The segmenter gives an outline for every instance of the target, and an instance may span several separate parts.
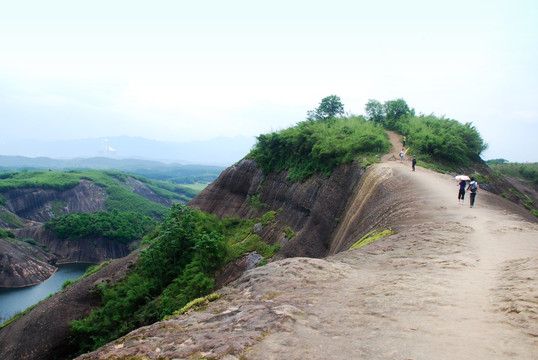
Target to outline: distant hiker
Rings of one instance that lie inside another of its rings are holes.
[[[463,204],[464,200],[465,192],[465,188],[467,184],[465,180],[461,180],[458,185],[459,185],[458,199],[458,203],[459,203]]]
[[[403,147],[405,148],[406,142],[406,136],[403,136],[402,143],[403,143]]]
[[[412,171],[415,171],[416,163],[417,163],[416,156],[413,156],[412,163]]]
[[[400,159],[402,163],[404,158],[404,153],[405,153],[404,149],[402,149],[399,155],[400,155]]]
[[[476,194],[478,190],[479,186],[477,182],[475,181],[473,177],[471,177],[471,180],[467,189],[471,191],[470,198],[470,206],[471,208],[474,206]]]

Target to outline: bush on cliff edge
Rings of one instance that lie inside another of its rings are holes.
[[[352,116],[315,120],[311,119],[301,122],[295,126],[284,130],[258,136],[256,145],[247,157],[254,159],[263,170],[264,174],[289,170],[288,178],[292,181],[303,181],[315,174],[321,174],[327,177],[339,165],[353,161],[362,155],[385,153],[390,149],[390,143],[387,135],[383,128],[377,124],[367,121],[361,116]]]

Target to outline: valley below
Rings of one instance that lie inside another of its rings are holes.
[[[474,358],[478,359],[535,358],[538,341],[538,226],[534,219],[512,203],[486,191],[479,191],[475,208],[458,204],[456,182],[452,177],[421,168],[412,173],[409,163],[388,160],[367,170],[397,181],[389,196],[406,205],[398,207],[400,215],[391,219],[390,227],[396,233],[358,249],[345,251],[320,259],[299,257],[280,260],[247,272],[239,279],[220,290],[221,298],[196,311],[137,330],[79,359],[161,358],[208,359],[429,359]],[[339,227],[346,227],[344,219]]]
[[[410,160],[397,161],[397,139],[393,138],[394,149],[379,162],[364,169],[357,163],[340,166],[327,180],[317,176],[303,183],[289,183],[285,174],[270,174],[266,178],[251,160],[244,160],[231,167],[190,202],[189,206],[225,217],[250,215],[253,195],[270,210],[279,210],[273,223],[257,233],[269,244],[280,243],[281,249],[268,264],[231,277],[217,290],[218,299],[193,308],[184,313],[136,330],[90,353],[80,355],[77,359],[343,359],[468,359],[534,359],[538,344],[538,223],[535,217],[519,205],[483,189],[479,190],[475,207],[470,208],[468,198],[460,205],[457,199],[457,182],[454,177],[420,167],[412,172]],[[0,329],[0,346],[4,359],[36,359],[65,358],[69,352],[69,321],[84,316],[100,302],[93,289],[99,285],[117,282],[137,263],[137,251],[117,260],[39,304],[23,317]],[[389,234],[364,246],[349,250],[356,242],[380,231]],[[284,235],[288,227],[294,236]]]

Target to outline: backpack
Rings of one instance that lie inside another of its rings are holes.
[[[472,192],[476,192],[478,187],[477,183],[475,182],[471,182],[470,185],[470,191]]]

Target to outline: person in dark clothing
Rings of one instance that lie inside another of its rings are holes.
[[[466,181],[462,180],[461,180],[458,185],[459,185],[458,200],[459,203],[463,204],[465,195]]]
[[[416,163],[417,163],[416,156],[413,156],[412,163],[412,171],[415,171]]]
[[[470,206],[471,208],[474,206],[476,194],[478,190],[479,187],[477,182],[475,181],[473,177],[471,177],[471,181],[467,189],[471,191],[470,198]]]

